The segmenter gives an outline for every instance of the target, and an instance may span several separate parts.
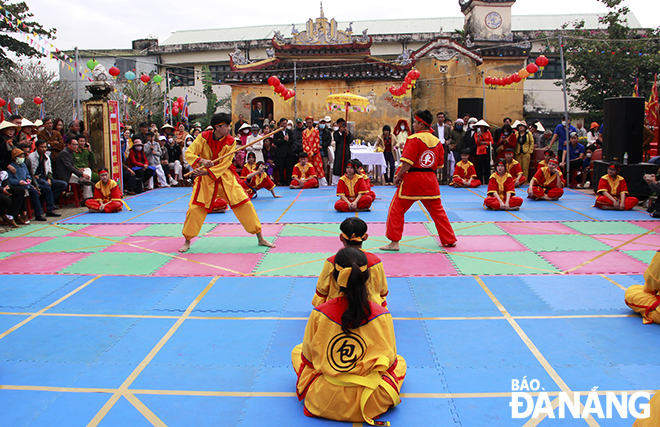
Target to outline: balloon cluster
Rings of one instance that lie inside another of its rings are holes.
[[[273,88],[274,91],[286,101],[294,97],[295,95],[295,91],[288,89],[280,82],[279,78],[275,76],[268,77],[268,84]]]
[[[406,95],[414,87],[416,82],[421,74],[419,71],[413,68],[407,74],[404,80],[404,83],[398,87],[392,86],[388,89],[394,98],[400,98]]]
[[[180,112],[184,110],[185,101],[183,97],[178,97],[177,99],[173,101],[172,106],[172,115],[174,116],[178,116]]]
[[[152,77],[147,74],[142,74],[139,79],[146,85],[151,81],[157,84],[159,84],[163,81],[163,77],[157,74]],[[108,73],[115,79],[121,74],[121,70],[115,65],[108,70]],[[129,81],[133,81],[138,76],[132,71],[127,71],[123,76]],[[92,70],[100,63],[94,59],[90,59],[87,63],[87,67]]]
[[[542,75],[542,70],[549,62],[548,58],[542,55],[536,59],[535,63],[531,63],[514,74],[504,77],[493,77],[489,76],[484,79],[486,85],[493,86],[508,86],[515,83],[517,90],[517,83],[523,81],[531,75],[541,71],[540,75]]]

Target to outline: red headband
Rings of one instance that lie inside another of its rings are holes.
[[[418,116],[415,116],[415,119],[419,122],[425,125],[430,128],[431,126],[431,125],[422,119]]]
[[[548,162],[549,164],[552,163],[556,165],[560,164],[559,163],[557,159],[553,158],[551,158]]]
[[[613,169],[617,171],[621,170],[619,169],[621,168],[616,166],[616,165],[613,164],[609,166],[608,169]]]

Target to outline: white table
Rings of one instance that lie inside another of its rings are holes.
[[[359,146],[351,146],[351,157],[357,159],[366,166],[369,166],[369,170],[373,173],[374,177],[380,181],[382,181],[383,174],[386,170],[387,166],[383,152],[375,152],[370,148]]]

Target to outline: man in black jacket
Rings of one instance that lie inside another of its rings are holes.
[[[346,122],[343,118],[339,118],[336,122],[339,128],[334,134],[333,136],[335,143],[335,148],[332,185],[336,184],[341,176],[344,174],[346,165],[351,158],[350,146],[353,142],[353,135],[347,130]]]
[[[303,138],[303,133],[305,129],[302,118],[296,118],[296,126],[293,130],[293,151],[296,158],[303,150],[303,144],[302,146]]]
[[[330,116],[326,116],[323,120],[319,121],[320,143],[320,153],[322,158],[324,171],[325,177],[326,175],[328,185],[332,183],[332,174],[328,164],[329,161],[328,156],[329,148],[331,144],[332,140],[332,134],[330,128],[332,125],[332,120]]]
[[[276,164],[279,174],[279,184],[285,186],[289,186],[291,181],[291,176],[294,164],[293,139],[292,130],[288,128],[288,120],[285,118],[280,118],[279,125],[283,130],[274,135],[274,143],[276,147]]]
[[[71,135],[71,137],[67,139],[66,147],[61,151],[56,160],[55,167],[55,178],[66,182],[81,184],[84,199],[92,198],[91,179],[91,171],[87,169],[87,173],[75,167],[73,152],[77,151],[78,147],[78,141],[74,135]]]

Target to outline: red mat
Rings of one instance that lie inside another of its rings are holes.
[[[0,260],[0,274],[53,274],[92,254],[89,253],[60,253],[56,254],[46,253],[32,253],[28,254],[16,254],[2,260]]]
[[[66,235],[69,236],[83,236],[87,235],[108,237],[123,236],[129,236],[134,233],[138,232],[150,225],[148,224],[103,224],[101,225],[91,225]]]
[[[561,234],[579,234],[575,230],[560,223],[543,223],[539,222],[535,223],[528,223],[515,222],[511,223],[498,223],[497,225],[506,232],[512,235],[538,235]]]
[[[319,236],[311,237],[285,236],[283,237],[278,237],[275,243],[277,247],[268,251],[271,253],[306,253],[329,252],[335,253],[336,252],[343,248],[343,246],[338,236]]]
[[[442,248],[448,252],[482,252],[527,251],[528,249],[514,238],[510,236],[458,236],[457,246],[452,248]]]
[[[213,230],[203,236],[225,237],[223,236],[247,236],[249,235],[240,224],[218,224]],[[281,230],[284,225],[280,224],[262,224],[262,235],[265,237],[269,237],[276,236]]]
[[[660,247],[660,235],[655,233],[651,233],[641,237],[638,235],[592,235],[592,237],[612,247],[616,247],[630,241],[630,240],[635,239],[633,242],[626,244],[618,249],[621,251],[644,250],[650,250],[657,251]]]
[[[642,227],[648,230],[652,230],[658,227],[660,227],[660,221],[654,220],[656,221],[630,221],[629,223]],[[659,229],[654,232],[656,232],[660,233],[660,228],[657,228]]]
[[[186,259],[173,259],[166,264],[153,274],[155,276],[242,276],[234,272],[250,274],[264,254],[185,254],[178,257]],[[214,267],[215,266],[225,268],[236,272],[229,271]]]
[[[404,238],[412,236],[427,236],[431,235],[428,230],[423,223],[406,223],[404,226],[404,230],[403,234]],[[386,223],[368,223],[368,231],[369,235],[374,236],[386,236]]]
[[[0,251],[5,252],[19,252],[30,248],[37,245],[45,242],[51,239],[51,237],[40,237],[22,236],[20,237],[0,237]]]
[[[385,273],[387,277],[427,276],[450,276],[459,275],[445,254],[437,253],[428,254],[426,253],[380,253],[376,255],[382,260]]]
[[[166,253],[177,253],[179,248],[183,245],[184,241],[183,237],[161,237],[141,236],[127,237],[120,243],[114,244],[103,250],[102,252],[149,252],[144,249],[149,249]],[[133,243],[140,248],[136,247],[122,243]]]
[[[571,272],[571,274],[642,274],[647,269],[647,265],[621,252],[613,251]],[[573,252],[540,252],[537,254],[563,271],[572,269],[581,264],[590,260],[604,252],[597,251],[577,251]]]

